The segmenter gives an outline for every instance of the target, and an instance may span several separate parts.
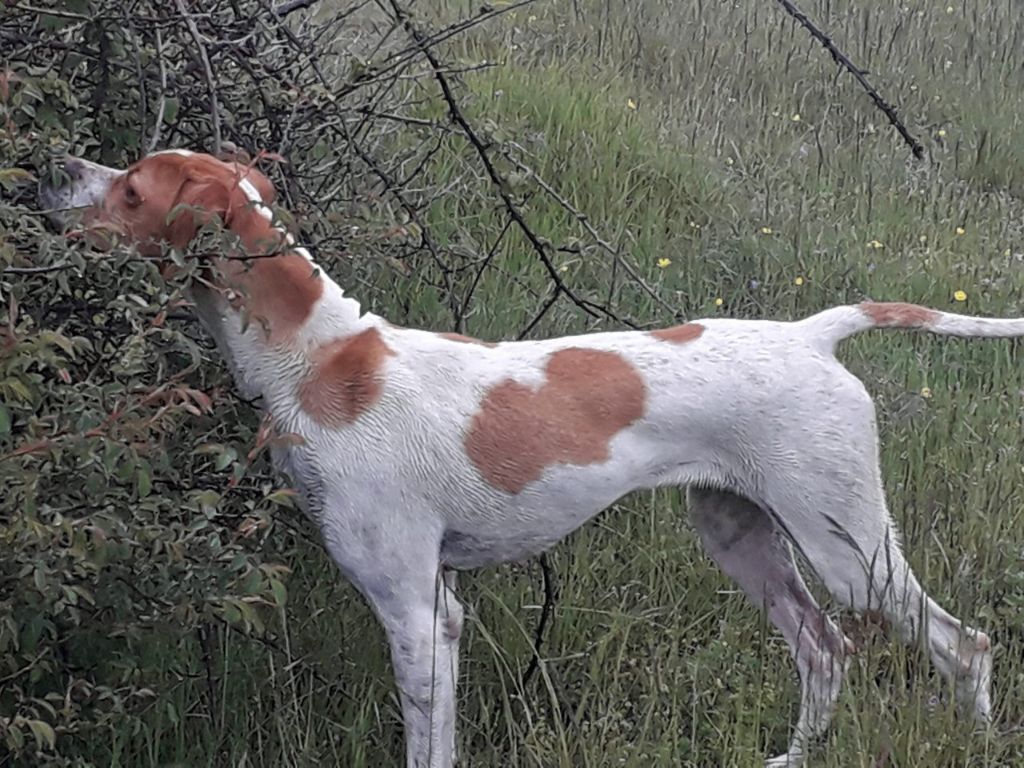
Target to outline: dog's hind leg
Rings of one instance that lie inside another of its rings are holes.
[[[795,660],[801,684],[801,702],[798,721],[787,752],[766,762],[769,767],[797,766],[804,760],[809,740],[823,732],[828,726],[844,673],[847,644],[842,632],[822,610],[807,589],[794,563],[788,543],[782,540],[769,514],[748,499],[727,491],[691,488],[688,493],[690,515],[708,553],[743,590],[749,599],[766,611],[768,619],[783,635]]]
[[[799,516],[813,516],[813,509],[834,509],[836,514],[817,513],[817,522],[812,525],[786,523],[794,541],[835,599],[859,613],[879,611],[907,644],[915,644],[922,638],[933,663],[955,686],[958,705],[985,724],[991,719],[991,657],[990,640],[986,634],[960,622],[926,593],[905,559],[894,527],[882,501],[873,503],[859,497],[828,496],[817,498],[810,494],[803,497],[804,508]]]
[[[908,644],[922,640],[935,666],[955,684],[959,705],[968,709],[979,722],[990,721],[991,650],[988,635],[962,624],[927,595],[905,559],[894,524],[887,510],[881,479],[873,404],[860,383],[850,377],[834,381],[827,391],[834,396],[832,401],[802,403],[809,412],[793,417],[794,431],[773,434],[775,450],[761,452],[758,501],[768,508],[836,600],[858,612],[879,611]]]

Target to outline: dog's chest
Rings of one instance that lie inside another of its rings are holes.
[[[293,440],[286,439],[282,444],[275,444],[271,450],[272,463],[276,469],[288,477],[298,495],[299,505],[303,512],[315,522],[319,522],[322,518],[326,503],[326,493],[323,470],[314,454],[310,452],[308,444],[294,444]]]

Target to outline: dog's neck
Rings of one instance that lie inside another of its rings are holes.
[[[315,348],[336,338],[354,334],[373,321],[372,316],[361,316],[359,302],[344,296],[339,286],[331,281],[301,332],[287,344],[272,343],[262,322],[251,317],[259,312],[257,307],[250,311],[235,308],[219,289],[194,284],[189,291],[198,318],[216,342],[219,351],[230,367],[240,391],[247,398],[263,397],[268,405],[293,396],[298,383],[306,374],[311,364],[309,355]]]
[[[231,227],[243,243],[247,257],[222,259],[218,265],[220,276],[205,284],[193,284],[190,293],[200,320],[211,334],[231,368],[242,394],[250,398],[262,396],[268,409],[275,410],[282,404],[293,401],[298,386],[311,367],[311,352],[330,341],[353,334],[382,320],[372,315],[363,315],[358,301],[345,296],[343,290],[312,261],[309,253],[281,228],[271,223],[269,207],[255,201],[247,211],[235,214]],[[268,250],[268,239],[275,241]],[[265,255],[271,251],[279,255]]]

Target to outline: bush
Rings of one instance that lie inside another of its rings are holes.
[[[480,269],[481,255],[449,245],[460,238],[457,226],[438,243],[418,217],[434,192],[420,172],[438,147],[437,133],[399,74],[421,70],[416,45],[390,44],[374,16],[336,9],[284,18],[259,0],[224,0],[193,7],[144,0],[129,7],[113,0],[70,0],[22,7],[10,2],[0,23],[3,58],[0,67],[0,185],[0,489],[0,744],[16,764],[68,765],[110,758],[114,733],[136,733],[154,702],[173,706],[152,691],[146,661],[188,646],[208,667],[211,639],[230,628],[260,636],[265,622],[286,601],[286,562],[310,537],[308,530],[274,520],[277,509],[291,506],[291,494],[267,468],[252,407],[238,398],[222,367],[207,364],[212,348],[183,305],[181,286],[163,283],[153,265],[126,250],[100,256],[48,230],[34,203],[34,179],[60,174],[51,161],[65,151],[121,167],[152,148],[245,149],[288,161],[263,160],[300,235],[320,263],[335,274],[356,275],[372,303],[384,298],[399,322],[442,300],[453,312],[446,324],[460,331]],[[359,54],[389,45],[370,69]]]

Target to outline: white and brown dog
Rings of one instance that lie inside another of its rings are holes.
[[[827,728],[850,648],[840,629],[819,607],[794,564],[791,546],[798,549],[837,601],[859,612],[879,610],[907,643],[923,639],[934,663],[955,685],[958,699],[982,723],[990,719],[991,648],[988,636],[959,622],[926,594],[905,560],[882,490],[874,406],[863,385],[834,358],[835,344],[854,333],[879,328],[905,328],[959,336],[1024,336],[1024,319],[986,319],[954,315],[910,304],[874,303],[836,307],[796,322],[702,320],[650,332],[611,332],[545,340],[491,344],[460,336],[392,326],[348,297],[272,219],[273,187],[259,171],[183,150],[153,154],[122,171],[68,158],[69,185],[40,193],[48,209],[84,208],[85,228],[103,241],[116,231],[146,254],[186,247],[214,216],[236,235],[235,245],[210,260],[209,279],[191,290],[197,311],[247,393],[259,393],[278,430],[303,438],[276,455],[277,465],[291,476],[337,565],[369,601],[387,632],[402,702],[409,768],[446,768],[454,762],[458,641],[464,624],[450,569],[468,569],[539,554],[630,491],[671,485],[688,487],[689,513],[708,552],[783,634],[794,656],[801,684],[799,719],[787,752],[767,762],[771,766],[798,765],[811,739]]]

